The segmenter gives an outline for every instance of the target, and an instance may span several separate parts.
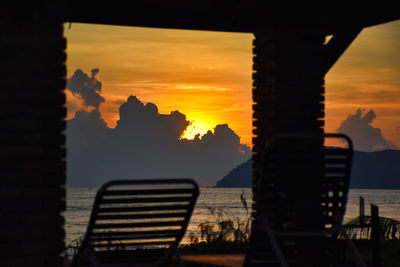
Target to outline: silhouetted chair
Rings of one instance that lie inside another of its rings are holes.
[[[313,135],[309,134],[285,134],[271,138],[265,146],[264,155],[261,155],[262,167],[258,172],[261,177],[255,181],[253,212],[254,221],[249,249],[245,259],[245,266],[266,265],[289,266],[293,264],[297,266],[326,266],[321,263],[328,261],[336,261],[330,250],[341,225],[345,211],[349,186],[353,151],[353,146],[350,138],[342,134]],[[347,144],[346,148],[322,146],[324,139],[342,138]]]
[[[119,180],[111,181],[103,185],[97,193],[86,234],[71,266],[79,266],[87,264],[91,266],[164,266],[174,254],[178,261],[182,265],[178,252],[178,245],[185,233],[187,227],[199,193],[198,185],[192,179],[144,179],[142,180]]]

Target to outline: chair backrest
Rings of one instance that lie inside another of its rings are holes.
[[[347,148],[329,147],[324,147],[324,174],[323,191],[321,197],[321,203],[323,210],[323,214],[325,217],[325,228],[329,229],[342,223],[345,212],[349,187],[353,153],[353,145],[351,139],[347,136],[343,134],[335,134],[325,134],[325,139],[341,139],[347,144]]]
[[[345,210],[349,185],[353,150],[352,142],[348,137],[342,134],[281,134],[271,138],[265,145],[264,153],[258,159],[261,163],[256,170],[256,177],[253,190],[253,213],[254,219],[251,240],[245,262],[245,266],[252,266],[256,263],[278,263],[282,266],[286,266],[290,263],[305,264],[319,266],[319,263],[326,261],[327,252],[331,238],[328,239],[324,237],[334,237],[337,232],[332,230],[341,224]],[[347,148],[342,148],[323,146],[324,139],[340,138],[347,142]],[[315,264],[310,264],[311,257]]]
[[[324,146],[323,151],[323,179],[318,181],[322,184],[321,192],[321,204],[324,218],[325,228],[330,228],[336,224],[341,224],[345,211],[349,186],[353,154],[353,145],[351,139],[346,135],[339,133],[327,133],[323,135],[326,142],[329,139],[339,139],[347,145],[346,147],[336,147]],[[290,140],[298,142],[320,138],[320,135],[304,134],[283,134],[271,139],[265,146],[264,154],[262,160],[263,164],[262,167],[269,164],[267,155],[275,144],[286,140]],[[288,159],[301,162],[308,159],[306,157],[302,158],[294,158],[288,153],[283,153],[281,149],[277,154],[284,154],[284,156],[280,156],[279,160],[284,167]],[[264,190],[266,180],[262,177],[259,190]],[[263,168],[260,172],[263,176],[265,171]],[[265,192],[261,191],[259,195],[265,195]],[[270,205],[270,203],[259,203],[266,204]],[[293,149],[291,146],[289,150]]]
[[[165,251],[177,246],[184,235],[197,198],[199,193],[198,185],[192,179],[144,179],[140,180],[117,180],[106,183],[98,190],[85,237],[82,243],[82,251],[90,248],[95,257],[107,262],[124,261],[124,256],[128,261],[141,262],[141,257],[156,261],[150,251]],[[119,259],[113,259],[117,254]],[[135,258],[131,257],[135,251]]]

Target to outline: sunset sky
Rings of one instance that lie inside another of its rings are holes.
[[[65,23],[65,35],[68,41],[67,52],[67,78],[71,77],[75,70],[79,68],[89,74],[92,69],[99,68],[97,79],[102,82],[101,95],[106,99],[100,106],[101,115],[110,127],[114,127],[118,119],[118,107],[131,95],[135,95],[142,101],[155,103],[162,114],[177,110],[186,115],[188,120],[192,121],[192,125],[185,137],[190,138],[198,132],[202,134],[220,124],[226,123],[240,136],[243,143],[251,145],[252,101],[251,97],[252,79],[252,34],[246,34],[126,27],[81,24],[73,23],[69,29],[69,25]],[[339,128],[341,122],[360,108],[374,111],[377,117],[372,123],[373,127],[380,128],[385,138],[400,147],[400,21],[364,29],[339,61],[328,74],[326,78],[326,131],[332,132]],[[68,105],[68,118],[72,118],[76,110],[82,108],[82,101],[66,89]]]

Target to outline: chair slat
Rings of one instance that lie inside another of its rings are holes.
[[[336,167],[328,167],[326,168],[325,169],[325,173],[334,174],[339,173],[343,173],[347,172],[347,168],[340,167],[334,168]]]
[[[184,188],[180,189],[170,188],[166,188],[168,189],[128,189],[130,190],[118,189],[108,190],[104,192],[103,196],[111,196],[132,195],[160,195],[179,194],[188,194],[192,195],[195,194],[196,190],[192,188],[188,188],[188,189]]]
[[[347,174],[343,172],[344,173],[326,173],[324,174],[325,178],[325,179],[329,180],[330,179],[347,179],[348,177],[348,175]]]
[[[138,235],[150,235],[154,234],[155,235],[160,235],[165,234],[176,233],[174,234],[180,233],[180,230],[152,230],[144,231],[140,230],[137,230],[133,231],[128,231],[108,232],[103,232],[97,233],[99,232],[93,233],[92,233],[91,237],[98,237],[110,234],[115,235],[123,236]]]
[[[163,245],[170,244],[176,240],[167,240],[165,241],[156,241],[138,242],[132,242],[110,243],[104,242],[100,243],[92,242],[92,246],[95,247],[123,247],[134,246],[153,245]]]
[[[139,198],[136,197],[132,198],[115,198],[103,199],[101,200],[101,204],[117,204],[136,203],[152,203],[181,202],[189,202],[194,198],[190,197],[141,197]]]
[[[113,220],[134,219],[140,219],[161,218],[184,218],[187,214],[188,213],[184,213],[180,212],[181,213],[157,213],[137,214],[125,214],[105,215],[97,215],[96,218],[98,220]]]
[[[125,228],[144,227],[153,227],[172,226],[181,226],[184,222],[184,220],[178,220],[180,221],[176,221],[170,222],[172,221],[164,222],[166,221],[156,222],[150,222],[130,223],[106,223],[96,224],[92,227],[95,229],[101,229],[120,228]]]
[[[155,211],[161,211],[172,210],[170,211],[177,210],[186,210],[191,206],[186,203],[174,203],[174,204],[145,206],[125,207],[101,207],[98,209],[98,213],[109,213],[120,212],[124,213],[129,212],[134,212]]]
[[[334,157],[336,158],[330,157],[326,157],[324,160],[325,164],[340,164],[346,166],[348,162],[348,158],[346,157],[339,157],[341,158]]]
[[[100,235],[101,234],[92,235],[90,239],[90,240],[94,241],[107,240],[128,240],[149,239],[154,239],[170,237],[176,238],[178,231],[174,230],[176,231],[169,231],[165,233],[138,234],[134,232],[129,234],[122,234],[115,232],[111,234],[109,234],[105,233]]]

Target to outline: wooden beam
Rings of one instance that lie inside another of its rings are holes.
[[[313,3],[308,4],[301,2],[288,4],[277,1],[259,0],[204,0],[200,1],[168,0],[137,0],[133,1],[117,0],[100,2],[93,0],[69,0],[65,18],[65,22],[87,23],[127,26],[166,28],[251,33],[262,31],[266,28],[273,26],[284,28],[289,28],[293,31],[301,32],[304,28],[317,27],[327,35],[346,30],[350,28],[371,26],[392,21],[400,18],[397,8],[388,0],[382,0],[377,3],[366,4],[361,0],[355,0],[348,2],[345,7],[335,2],[317,4]]]
[[[334,34],[332,38],[325,47],[325,52],[323,66],[323,72],[326,74],[332,67],[358,35],[361,32],[362,28],[356,28],[347,31],[341,32]]]

